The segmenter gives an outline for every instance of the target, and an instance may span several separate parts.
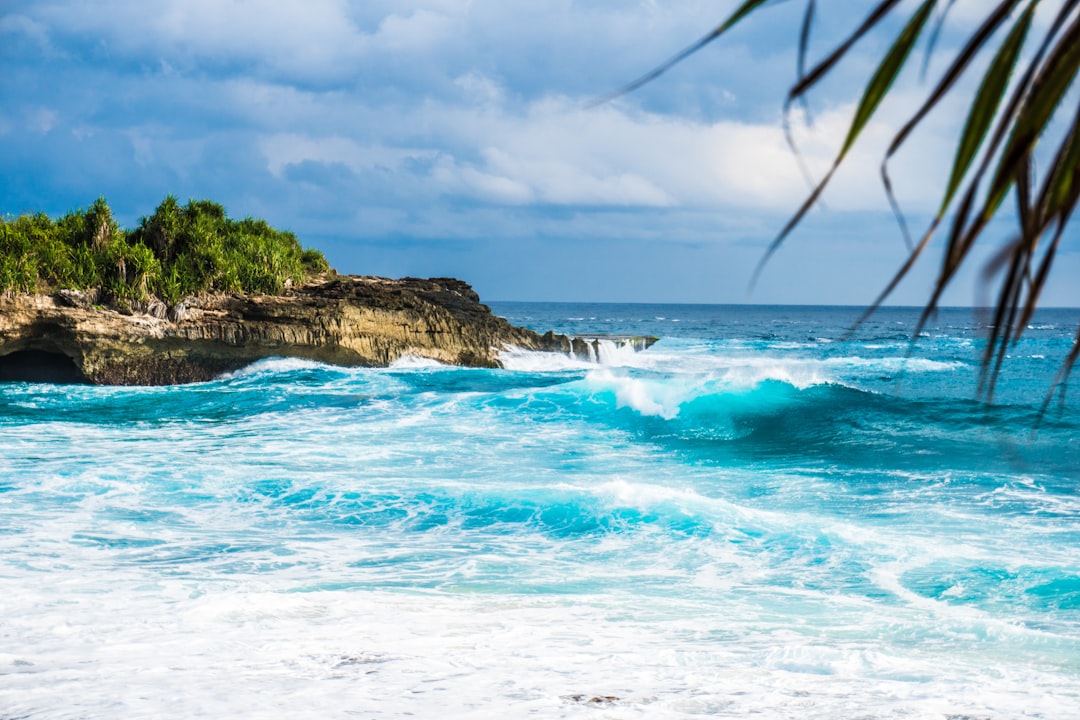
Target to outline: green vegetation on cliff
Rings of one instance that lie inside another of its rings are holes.
[[[171,194],[160,204],[152,216],[141,218],[136,229],[127,232],[118,226],[106,201],[101,197],[88,208],[70,212],[55,221],[43,213],[0,220],[0,292],[38,293],[64,289],[99,289],[104,301],[124,305],[143,303],[155,297],[171,305],[188,296],[204,292],[223,292],[280,294],[288,283],[300,284],[307,277],[330,269],[321,252],[303,248],[291,232],[277,230],[261,219],[231,220],[221,205],[208,201],[190,201],[182,207]]]

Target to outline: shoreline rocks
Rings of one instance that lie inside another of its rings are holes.
[[[0,357],[29,350],[66,356],[88,383],[123,385],[157,385],[204,381],[271,356],[296,357],[340,365],[385,367],[407,353],[451,364],[494,367],[498,350],[509,343],[542,350],[549,345],[542,337],[495,317],[466,283],[449,279],[389,279],[364,277],[335,277],[316,280],[281,296],[212,295],[190,298],[162,312],[124,312],[93,305],[97,298],[89,293],[58,293],[53,296],[18,296],[0,299]]]
[[[35,368],[40,368],[41,381],[63,376],[97,385],[162,385],[205,381],[271,356],[294,357],[347,366],[387,366],[406,354],[469,367],[498,367],[497,353],[506,348],[587,354],[583,341],[550,332],[541,335],[495,316],[466,282],[448,278],[394,280],[375,277],[337,276],[316,279],[281,295],[208,295],[188,299],[170,308],[151,303],[139,313],[100,307],[96,292],[62,290],[52,295],[23,295],[0,298],[0,379],[35,379]],[[65,376],[64,363],[70,363],[74,372]]]

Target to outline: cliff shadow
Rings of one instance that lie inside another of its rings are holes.
[[[0,357],[0,382],[24,382],[66,384],[91,384],[89,380],[71,358],[60,352],[32,349],[13,352]]]

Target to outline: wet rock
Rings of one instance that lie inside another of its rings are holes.
[[[564,701],[580,704],[606,705],[616,703],[621,699],[617,696],[607,695],[590,696],[585,694],[570,694],[561,696]]]

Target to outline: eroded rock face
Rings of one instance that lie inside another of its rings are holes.
[[[82,295],[0,297],[0,357],[28,351],[69,357],[78,376],[98,384],[153,385],[203,381],[270,356],[296,357],[347,366],[385,366],[408,354],[452,364],[480,367],[496,367],[498,351],[511,345],[533,350],[572,351],[570,339],[550,333],[543,335],[513,325],[491,313],[468,284],[452,279],[389,279],[369,277],[341,276],[309,283],[282,296],[210,296],[194,298],[165,312],[155,306],[152,312],[125,314],[96,306]]]

